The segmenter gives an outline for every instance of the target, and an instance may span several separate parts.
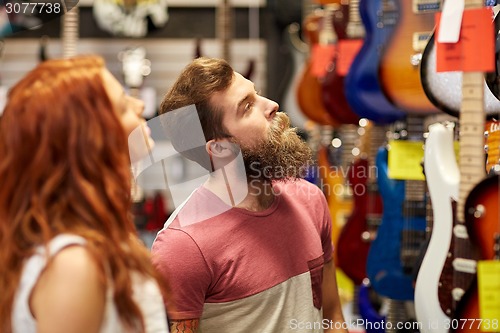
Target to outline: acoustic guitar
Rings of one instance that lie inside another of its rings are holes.
[[[422,86],[419,67],[423,52],[434,28],[434,14],[441,10],[441,0],[430,1],[426,0],[398,0],[396,5],[399,9],[398,22],[394,31],[384,52],[380,63],[379,76],[384,91],[388,99],[397,107],[407,113],[426,114],[439,112],[438,108],[428,100]]]
[[[394,106],[387,98],[382,88],[379,78],[379,66],[383,51],[398,22],[398,13],[397,2],[394,0],[360,0],[359,5],[360,16],[365,29],[365,38],[361,48],[355,57],[348,73],[345,78],[345,93],[348,103],[356,114],[380,124],[387,124],[403,118],[406,114],[401,110]]]

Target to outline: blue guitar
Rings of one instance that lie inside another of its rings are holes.
[[[397,108],[386,98],[379,80],[379,65],[383,49],[387,43],[398,21],[398,8],[395,0],[361,0],[359,4],[360,15],[365,29],[365,36],[364,43],[354,59],[349,71],[345,79],[345,94],[348,102],[354,112],[360,116],[373,121],[378,124],[387,124],[403,118],[405,114],[403,111]]]
[[[383,209],[382,222],[378,229],[376,238],[371,244],[367,259],[367,275],[374,290],[379,294],[394,300],[413,300],[414,294],[413,280],[411,273],[421,243],[425,240],[426,216],[426,208],[424,199],[425,189],[425,183],[421,181],[412,181],[396,180],[388,178],[388,152],[386,148],[380,148],[376,158],[376,164],[378,171],[377,180],[383,203]],[[418,194],[420,188],[422,193]]]
[[[372,289],[369,282],[363,282],[359,288],[358,293],[358,301],[359,313],[362,318],[365,322],[364,328],[367,333],[385,333],[384,322],[386,318],[385,316],[380,314],[378,310],[374,305],[370,296]],[[380,304],[378,307],[380,308]]]

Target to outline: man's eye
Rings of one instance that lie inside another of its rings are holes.
[[[253,105],[253,103],[250,103],[250,102],[246,104],[244,108],[244,110],[245,112],[251,109]]]

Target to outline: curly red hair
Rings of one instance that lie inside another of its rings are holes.
[[[130,270],[134,270],[147,276],[158,277],[149,260],[149,253],[137,239],[131,213],[130,182],[130,166],[126,135],[103,83],[102,75],[105,65],[103,60],[96,56],[84,56],[70,59],[50,60],[40,64],[11,89],[0,125],[0,263],[0,332],[10,332],[12,304],[19,282],[24,260],[32,255],[37,245],[45,245],[58,234],[69,233],[83,236],[87,241],[87,248],[98,263],[103,283],[107,281],[106,272],[110,270],[115,301],[121,320],[135,331],[144,331],[144,323],[140,310],[132,299]]]

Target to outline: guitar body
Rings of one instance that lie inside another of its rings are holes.
[[[467,228],[471,241],[479,247],[480,255],[482,260],[492,260],[496,259],[494,250],[498,243],[493,237],[500,235],[499,214],[499,175],[493,175],[485,179],[476,186],[470,193],[466,202],[465,214]],[[472,319],[481,318],[479,308],[479,303],[477,281],[476,279],[471,287],[460,301],[455,312],[455,318],[464,319]],[[478,324],[474,323],[471,328],[469,325],[452,330],[454,332],[480,332]],[[480,217],[475,217],[474,213],[477,207],[482,207],[484,210]]]
[[[382,51],[390,37],[393,34],[397,20],[397,10],[389,11],[384,11],[381,17],[381,13],[382,0],[360,0],[359,6],[360,14],[365,30],[365,37],[364,42],[359,52],[354,59],[351,67],[345,78],[345,94],[348,102],[354,112],[361,117],[366,118],[380,124],[391,123],[402,118],[406,115],[403,111],[397,108],[388,100],[383,91],[379,78],[379,64],[381,60]]]
[[[433,34],[426,47],[423,54],[420,70],[422,85],[424,91],[428,99],[437,107],[441,110],[455,117],[459,116],[462,99],[462,72],[436,72],[436,57],[435,36]],[[484,96],[485,102],[484,107],[487,115],[494,115],[500,113],[500,100],[492,93],[485,78],[484,87]],[[495,21],[499,20],[498,14]],[[490,76],[493,74],[487,74],[487,77]],[[495,74],[494,81],[497,81]]]
[[[435,328],[428,325],[422,325],[421,333],[448,333],[445,325],[449,318],[442,308],[439,298],[439,293],[441,273],[441,268],[444,268],[449,249],[451,245],[453,222],[453,216],[452,201],[457,199],[458,195],[460,175],[454,151],[453,130],[440,123],[429,125],[429,135],[425,142],[424,167],[431,201],[433,208],[433,227],[428,246],[419,270],[415,285],[414,303],[417,320],[422,323],[435,323]]]
[[[381,315],[374,307],[370,295],[372,289],[369,284],[364,283],[359,287],[358,298],[359,313],[362,319],[366,322],[365,329],[367,333],[385,333],[384,324],[385,320],[385,316]]]
[[[318,79],[312,73],[313,62],[309,57],[296,86],[296,98],[300,109],[305,116],[311,120],[321,125],[337,126],[340,123],[330,116],[321,100],[321,84]],[[308,42],[310,46],[318,42],[318,28],[321,17],[312,13],[305,18],[303,26],[305,28]]]
[[[321,99],[325,108],[332,118],[343,124],[357,124],[359,121],[359,117],[352,109],[347,100],[345,92],[344,76],[337,73],[337,64],[343,55],[336,51],[335,54],[321,84]],[[339,15],[341,19],[336,19],[334,23],[335,30],[338,37],[338,44],[343,40],[348,38],[346,34],[348,13],[349,5],[342,4],[341,6],[343,14]]]
[[[428,99],[422,87],[419,68],[419,62],[421,54],[434,28],[434,11],[427,12],[423,9],[418,13],[414,12],[414,4],[419,8],[428,8],[433,4],[426,0],[398,0],[399,16],[398,23],[395,30],[383,55],[380,64],[379,76],[382,83],[383,89],[391,103],[405,112],[413,114],[428,114],[440,112]],[[440,1],[436,0],[435,8],[440,8]]]
[[[347,220],[340,233],[337,244],[337,255],[338,267],[342,269],[348,277],[352,279],[355,285],[360,285],[366,276],[366,262],[371,241],[370,237],[370,231],[368,227],[368,220],[371,214],[376,215],[381,214],[382,209],[380,197],[377,192],[369,191],[368,176],[367,172],[369,164],[367,159],[360,158],[354,162],[349,171],[349,178],[350,184],[353,189],[353,209],[352,213]]]
[[[304,130],[305,124],[308,120],[305,114],[301,110],[297,101],[296,88],[298,86],[301,75],[304,71],[304,67],[307,60],[307,49],[303,49],[308,45],[301,41],[299,34],[300,27],[298,23],[292,23],[285,29],[284,38],[292,60],[291,66],[289,66],[291,70],[284,95],[282,105],[284,112],[286,112],[290,119],[292,126]]]
[[[408,232],[417,231],[425,232],[426,224],[425,216],[420,217],[416,216],[406,216],[403,214],[404,210],[405,194],[405,181],[390,179],[388,175],[388,152],[386,148],[380,148],[376,158],[376,164],[378,172],[377,179],[379,191],[382,197],[383,205],[382,222],[377,230],[377,236],[371,244],[367,260],[367,275],[374,289],[381,295],[396,300],[413,300],[414,296],[413,282],[412,277],[404,272],[403,266],[401,260],[402,240],[404,231]]]
[[[328,149],[327,147],[321,146],[318,152],[318,161],[319,171],[322,183],[325,187],[327,200],[332,220],[332,240],[335,248],[336,248],[339,235],[342,228],[345,224],[349,215],[351,214],[353,206],[352,198],[349,196],[345,187],[345,180],[339,168],[331,166],[329,162]]]

